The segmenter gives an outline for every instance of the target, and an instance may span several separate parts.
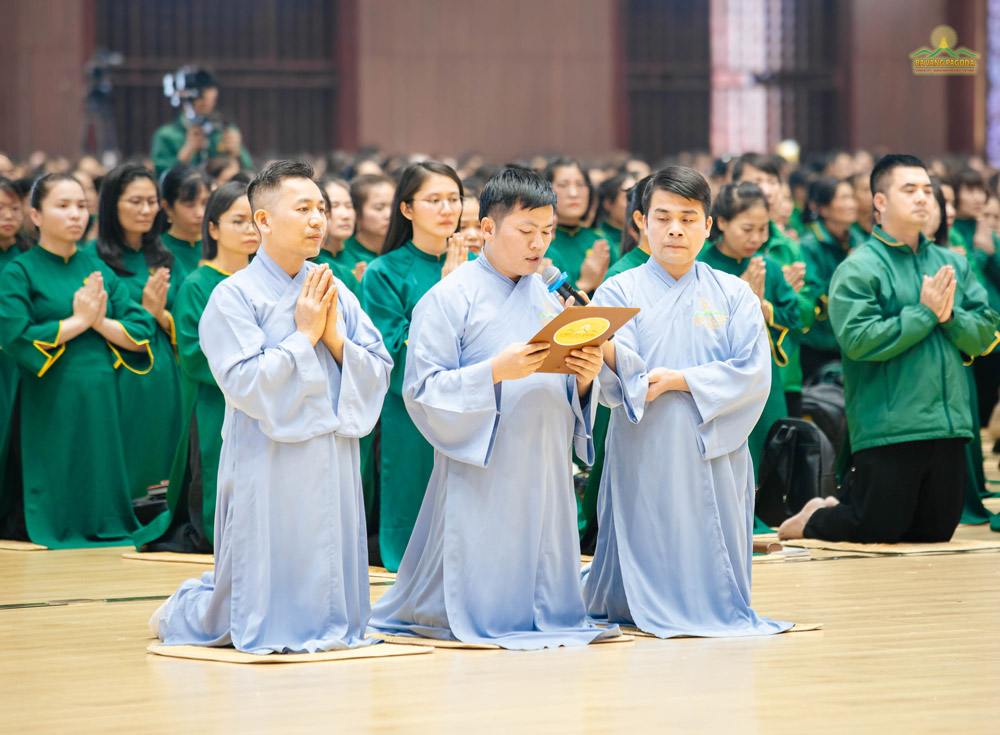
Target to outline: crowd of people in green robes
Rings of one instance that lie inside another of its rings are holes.
[[[160,140],[153,159],[106,168],[90,156],[75,163],[39,154],[21,163],[0,153],[0,538],[22,538],[54,549],[129,543],[146,550],[210,552],[215,531],[215,488],[225,404],[199,346],[199,319],[215,286],[250,262],[259,241],[246,195],[251,156],[170,158]],[[328,218],[326,239],[318,258],[355,294],[379,331],[395,364],[380,423],[360,444],[371,557],[394,572],[401,561],[433,467],[433,450],[412,423],[400,395],[413,307],[432,286],[482,251],[477,194],[500,165],[473,154],[438,161],[366,150],[315,157]],[[712,234],[699,259],[746,282],[760,301],[772,355],[771,395],[748,444],[758,470],[770,428],[782,418],[801,417],[803,388],[837,378],[841,351],[827,314],[834,271],[879,227],[868,178],[875,161],[868,152],[837,152],[794,161],[758,152],[720,159],[687,153],[657,164],[680,163],[702,170],[713,186]],[[560,156],[533,156],[517,162],[540,173],[555,189],[557,227],[541,268],[554,264],[577,290],[590,295],[608,278],[649,260],[641,201],[652,167],[640,157],[621,154],[586,161]],[[1000,312],[1000,176],[977,157],[934,159],[930,164],[936,206],[923,234],[937,246],[961,255],[987,293],[990,307]],[[597,454],[593,467],[574,457],[580,533],[584,548],[596,538],[596,509],[609,412],[601,406],[594,429]],[[974,427],[988,426],[1000,389],[999,350],[970,358],[966,374]],[[990,522],[981,499],[989,494],[980,444],[968,443],[969,487],[963,521]]]

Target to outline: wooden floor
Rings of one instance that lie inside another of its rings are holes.
[[[507,733],[669,732],[730,733],[1000,733],[1000,553],[984,552],[934,556],[797,560],[754,565],[754,605],[761,614],[804,623],[823,622],[823,631],[747,639],[638,640],[625,644],[534,652],[436,650],[433,655],[297,665],[248,666],[167,659],[146,654],[148,616],[182,579],[203,573],[204,566],[123,560],[119,548],[81,551],[0,552],[0,733],[180,733],[502,732]],[[960,528],[957,537],[995,540],[998,535],[981,526]],[[373,600],[388,588],[385,582],[372,586]]]

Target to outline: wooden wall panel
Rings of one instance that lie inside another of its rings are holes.
[[[395,0],[361,0],[358,5],[359,142],[376,144],[386,150],[454,155],[476,150],[499,160],[536,151],[557,150],[579,155],[601,154],[613,148],[613,0],[436,0],[432,2],[399,2]]]
[[[947,77],[917,76],[912,73],[909,54],[927,44],[932,28],[946,21],[944,14],[949,0],[852,0],[851,17],[852,53],[850,59],[851,146],[859,148],[884,149],[923,156],[937,155],[947,150]]]
[[[708,150],[710,126],[710,75],[709,0],[624,0],[626,97],[628,106],[629,149],[654,162],[665,156],[683,151]]]
[[[90,51],[86,34],[88,26],[84,19],[91,4],[86,0],[0,0],[0,24],[3,28],[4,41],[0,46],[0,151],[23,158],[36,149],[71,157],[77,153],[82,131],[82,104],[84,93],[83,64]]]

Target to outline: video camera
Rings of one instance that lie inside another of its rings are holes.
[[[183,67],[175,72],[164,75],[163,86],[164,93],[174,107],[184,106],[185,114],[189,124],[200,125],[204,130],[206,134],[211,134],[218,121],[211,117],[197,114],[190,103],[202,95],[202,90],[218,86],[213,76],[207,70],[190,67]]]

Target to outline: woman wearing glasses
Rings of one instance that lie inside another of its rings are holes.
[[[152,172],[137,164],[125,164],[110,171],[103,182],[99,200],[97,254],[125,285],[131,298],[153,316],[158,326],[150,342],[153,358],[151,369],[143,374],[119,371],[123,436],[126,464],[132,498],[145,497],[148,488],[167,480],[180,428],[180,394],[178,365],[174,350],[176,342],[172,305],[181,277],[172,278],[175,258],[160,241],[160,194]]]
[[[396,190],[389,226],[381,253],[368,267],[362,280],[363,306],[381,333],[394,365],[381,416],[382,441],[379,540],[382,563],[389,571],[397,570],[413,528],[433,466],[433,450],[413,424],[403,403],[402,388],[409,328],[414,306],[429,289],[468,259],[468,249],[455,234],[461,218],[463,190],[460,179],[451,167],[437,161],[424,161],[405,168]]]
[[[213,377],[201,348],[199,324],[213,290],[229,276],[246,267],[259,246],[260,236],[253,224],[245,183],[229,182],[219,187],[208,199],[202,229],[202,263],[184,280],[177,293],[174,312],[181,381],[183,430],[174,455],[167,495],[168,509],[133,536],[137,549],[148,543],[148,551],[210,552],[213,545],[217,479],[226,402]]]

